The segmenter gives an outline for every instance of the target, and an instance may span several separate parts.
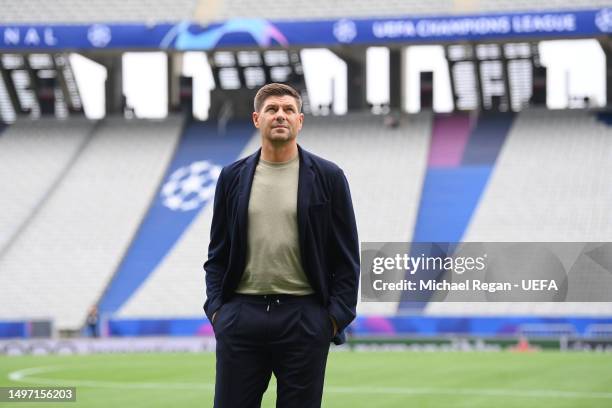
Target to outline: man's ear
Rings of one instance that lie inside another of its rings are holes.
[[[257,112],[253,112],[252,114],[252,118],[254,126],[257,128],[259,128],[259,113]]]

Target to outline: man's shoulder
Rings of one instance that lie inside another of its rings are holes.
[[[235,161],[234,162],[223,167],[221,173],[224,178],[232,178],[239,174],[241,170],[246,164],[248,160],[253,158],[259,152],[255,152],[255,153]]]
[[[320,172],[326,175],[332,176],[340,174],[344,171],[335,163],[330,160],[321,157],[313,153],[301,148],[301,150],[305,160]]]
[[[223,174],[230,175],[240,172],[240,171],[245,164],[246,162],[251,156],[247,156],[237,160],[236,161],[225,166],[224,165],[221,171]]]

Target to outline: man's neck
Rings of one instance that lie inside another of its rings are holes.
[[[297,156],[298,152],[297,143],[289,143],[281,145],[276,145],[266,144],[262,145],[261,154],[261,159],[270,162],[286,162],[292,159]]]

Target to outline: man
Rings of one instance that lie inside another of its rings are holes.
[[[208,258],[205,264],[207,293],[204,309],[213,326],[217,341],[215,408],[238,408],[259,407],[272,373],[277,377],[277,407],[320,407],[330,341],[341,345],[345,340],[344,330],[354,318],[357,299],[359,267],[358,237],[348,184],[341,169],[334,164],[310,153],[298,146],[297,137],[303,123],[300,95],[291,87],[281,84],[269,84],[259,89],[254,102],[253,122],[261,135],[261,148],[255,154],[224,167],[217,182]]]
[[[98,305],[93,305],[90,309],[87,315],[86,322],[87,327],[88,331],[90,337],[99,337],[98,327],[99,321]]]

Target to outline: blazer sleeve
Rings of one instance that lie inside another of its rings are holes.
[[[225,171],[222,171],[218,179],[215,192],[210,237],[210,241],[208,251],[208,259],[204,264],[206,288],[206,300],[204,304],[204,310],[209,320],[212,322],[212,315],[222,306],[222,286],[229,259],[230,238],[228,232],[227,211],[225,207],[225,189],[223,177]]]
[[[356,317],[356,306],[357,302],[360,266],[359,255],[359,244],[355,217],[348,183],[343,172],[339,171],[336,175],[332,196],[331,249],[331,271],[332,275],[329,308],[329,312],[336,322],[340,332]]]

